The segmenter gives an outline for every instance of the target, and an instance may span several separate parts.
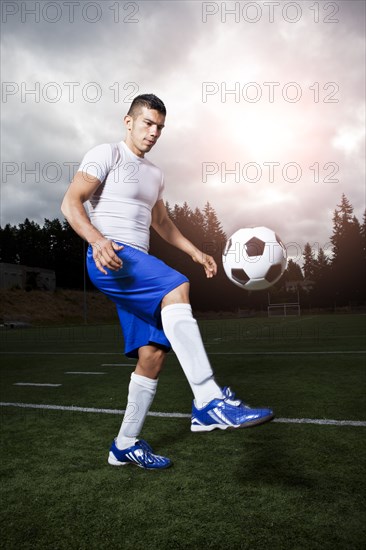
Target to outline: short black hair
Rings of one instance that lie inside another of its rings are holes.
[[[142,94],[135,97],[132,102],[127,115],[132,116],[133,118],[137,115],[137,111],[143,106],[149,109],[155,110],[162,114],[166,117],[166,108],[162,100],[159,99],[156,95],[152,94]]]

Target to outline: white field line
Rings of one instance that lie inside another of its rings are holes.
[[[265,352],[248,351],[236,352],[209,352],[208,355],[329,355],[346,354],[350,355],[355,354],[366,354],[366,350],[338,350],[336,351],[287,351]],[[0,355],[80,355],[103,356],[108,356],[112,355],[116,356],[120,356],[122,352],[59,352],[37,351],[32,351],[28,352],[24,351],[19,352],[17,351],[1,351]],[[130,365],[129,363],[125,365]]]
[[[21,382],[17,382],[19,383],[15,383],[12,385],[23,386],[29,386],[46,387],[59,387],[63,384],[44,383],[35,383]]]
[[[124,414],[125,410],[113,409],[95,408],[70,406],[39,404],[0,402],[0,407],[14,407],[18,408],[54,410],[76,412],[92,413],[107,414],[120,415]],[[327,419],[292,418],[276,418],[273,422],[291,424],[309,424],[324,425],[345,426],[366,427],[366,421],[337,420]],[[166,418],[191,418],[191,414],[172,412],[173,413],[155,412],[149,412],[147,416]]]
[[[106,355],[121,356],[122,352],[121,351],[117,352],[74,352],[52,351],[0,351],[0,355],[83,355],[102,356]]]
[[[357,350],[353,351],[347,350],[339,350],[335,351],[281,351],[259,352],[209,352],[209,355],[326,355],[349,354],[366,354],[366,350]]]
[[[107,374],[104,372],[100,372],[82,371],[68,371],[63,374],[74,375],[102,375]]]
[[[112,363],[114,364],[109,363],[105,363],[100,365],[103,367],[116,366],[133,366],[136,364],[132,363]]]

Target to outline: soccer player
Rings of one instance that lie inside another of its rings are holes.
[[[168,351],[173,348],[192,390],[194,398],[192,409],[191,431],[198,432],[257,425],[271,420],[274,416],[271,409],[253,409],[238,400],[228,387],[221,388],[216,381],[203,344],[197,323],[193,316],[189,298],[189,280],[149,253],[149,231],[151,225],[162,238],[184,252],[195,262],[201,264],[208,279],[217,273],[217,266],[213,258],[200,250],[184,237],[169,217],[163,200],[164,182],[162,171],[144,157],[159,139],[165,124],[166,110],[163,102],[153,94],[144,94],[135,97],[124,120],[126,131],[125,140],[117,143],[98,145],[86,153],[76,174],[65,195],[61,209],[65,217],[76,232],[89,243],[86,262],[89,275],[94,285],[115,303],[124,336],[126,356],[138,358],[135,370],[131,375],[126,411],[118,434],[110,447],[108,463],[117,466],[131,463],[147,469],[161,469],[171,465],[170,459],[156,454],[145,440],[138,439],[157,388],[158,378]],[[88,200],[89,215],[83,207]]]

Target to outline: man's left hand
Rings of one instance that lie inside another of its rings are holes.
[[[217,265],[213,257],[202,252],[198,251],[192,256],[193,261],[203,266],[205,271],[206,275],[207,278],[211,278],[215,275],[217,274]]]

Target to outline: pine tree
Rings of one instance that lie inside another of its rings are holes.
[[[302,281],[303,279],[303,275],[301,269],[301,267],[296,262],[289,258],[288,262],[287,267],[283,276],[283,280],[286,281]]]
[[[353,217],[353,208],[346,196],[343,193],[341,199],[341,204],[337,206],[336,210],[334,211],[333,222],[333,233],[330,239],[332,243],[333,247],[333,251],[334,259],[336,259],[340,252],[342,253],[345,241],[348,236],[348,231],[352,223]]]
[[[57,257],[55,266],[57,286],[64,288],[82,289],[84,276],[85,256],[87,245],[83,240],[72,228],[65,219],[62,224],[62,243],[57,249]],[[94,287],[87,277],[87,285],[89,289]]]
[[[317,288],[321,283],[322,287],[325,280],[329,279],[330,271],[330,262],[325,253],[323,249],[324,248],[320,248],[316,259],[314,262],[313,278]]]
[[[330,261],[322,248],[320,248],[317,257],[314,262],[314,270],[313,275],[314,287],[311,289],[309,297],[314,305],[322,307],[330,307],[333,305],[334,301],[332,288],[330,284],[331,279],[330,278],[331,273],[330,266]]]
[[[6,224],[4,228],[0,228],[0,261],[7,263],[19,263],[19,256],[17,248],[17,227]]]
[[[315,273],[321,273],[325,271],[329,266],[329,261],[323,249],[324,248],[320,248],[318,254],[315,264]],[[315,277],[317,278],[317,274]]]
[[[60,220],[56,218],[52,220],[45,218],[42,230],[44,234],[45,238],[47,242],[48,249],[53,252],[54,250],[57,254],[57,250],[62,247],[63,235],[63,228]]]
[[[366,239],[366,211],[365,209],[363,216],[363,222],[361,226],[361,234],[364,239]]]
[[[47,262],[47,258],[44,253],[43,247],[39,245],[42,241],[42,237],[41,228],[39,224],[26,218],[23,223],[18,224],[17,237],[17,249],[19,256],[19,263],[25,265],[32,267],[44,267]]]
[[[203,211],[204,225],[203,224],[205,242],[202,248],[205,252],[217,257],[221,254],[224,248],[226,240],[226,235],[219,220],[215,211],[208,201],[205,206]]]
[[[333,287],[336,302],[340,305],[345,305],[355,301],[360,302],[365,299],[365,266],[363,232],[358,220],[353,214],[353,207],[343,193],[340,205],[337,205],[333,218],[333,233],[331,237],[331,241],[333,246],[333,256],[331,264],[331,283]]]
[[[365,209],[363,216],[363,222],[361,226],[360,231],[362,244],[363,260],[365,264],[366,262],[366,211]]]
[[[314,256],[310,243],[307,242],[304,247],[303,256],[304,260],[303,267],[304,275],[305,279],[309,280],[313,280],[314,276],[314,272],[315,262]]]
[[[203,214],[198,207],[196,207],[193,213],[192,218],[192,222],[195,228],[200,230],[203,234],[204,231],[205,219]]]

